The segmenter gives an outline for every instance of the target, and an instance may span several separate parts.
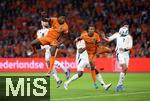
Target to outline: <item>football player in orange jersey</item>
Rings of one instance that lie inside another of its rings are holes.
[[[57,50],[60,45],[67,39],[68,35],[68,26],[66,22],[65,23],[65,18],[64,16],[60,16],[57,18],[43,18],[43,20],[47,20],[50,21],[51,25],[49,31],[47,32],[49,33],[44,36],[40,38],[38,38],[32,41],[31,43],[33,50],[33,54],[36,53],[36,48],[39,48],[41,44],[42,45],[50,45],[51,47],[51,51],[50,49],[51,54],[50,61],[50,65],[48,73],[50,74],[52,71],[56,55],[57,55]]]
[[[96,55],[98,47],[100,44],[100,39],[101,41],[99,34],[95,32],[95,27],[93,26],[89,26],[88,31],[84,31],[81,35],[80,38],[84,40],[85,40],[86,44],[86,49],[88,53],[90,64],[92,77],[94,84],[95,88],[98,88],[98,86],[96,82],[96,80],[98,80],[104,88],[106,90],[107,90],[111,87],[111,83],[109,84],[105,84],[101,75],[98,71],[95,66]]]

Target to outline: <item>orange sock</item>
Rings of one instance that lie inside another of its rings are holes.
[[[55,60],[55,57],[53,56],[51,56],[50,60],[50,64],[49,73],[51,73],[51,71],[52,71]]]
[[[94,83],[96,83],[96,74],[95,70],[91,70],[91,72],[92,78]]]

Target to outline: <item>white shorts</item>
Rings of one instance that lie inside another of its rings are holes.
[[[129,52],[124,52],[122,53],[117,53],[117,58],[119,65],[124,64],[126,64],[128,68],[129,60]]]
[[[49,46],[45,45],[46,46],[45,49],[45,60],[48,61],[49,61],[49,60],[51,56],[50,50],[50,46],[48,45]]]
[[[89,68],[90,66],[89,61],[84,59],[79,59],[81,60],[77,61],[76,66],[77,64],[77,71],[84,71],[85,66],[86,67]]]

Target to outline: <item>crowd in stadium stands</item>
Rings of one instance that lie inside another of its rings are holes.
[[[0,3],[0,57],[27,57],[27,52],[31,50],[30,42],[35,38],[36,31],[40,28],[40,11],[47,11],[50,16],[57,16],[61,14],[65,15],[69,28],[70,40],[65,42],[65,46],[61,48],[58,54],[58,57],[75,57],[75,46],[72,41],[84,31],[85,25],[91,24],[95,25],[97,32],[104,31],[108,37],[109,36],[118,30],[121,25],[124,21],[128,22],[130,29],[130,33],[133,37],[134,43],[133,49],[131,51],[131,57],[150,57],[150,28],[149,23],[150,25],[150,19],[148,19],[150,12],[149,4],[149,0],[93,0],[37,0],[1,0]],[[115,46],[114,42],[108,43],[103,43],[107,46],[114,50]],[[113,54],[103,54],[99,57],[113,57]],[[41,57],[45,54],[40,50],[38,56]]]

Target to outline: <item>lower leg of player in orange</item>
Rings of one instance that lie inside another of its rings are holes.
[[[57,56],[58,49],[54,47],[52,50],[54,51],[52,53],[54,53],[54,54],[51,54],[52,56],[50,57],[50,68],[49,68],[49,73],[51,73],[53,69],[54,63],[55,62],[55,58]],[[54,49],[54,50],[53,49]]]
[[[49,72],[50,74],[53,69],[53,67],[55,60],[55,56],[51,56],[50,59],[50,63]]]
[[[91,70],[91,72],[92,78],[94,83],[96,83],[96,74],[95,70]]]

